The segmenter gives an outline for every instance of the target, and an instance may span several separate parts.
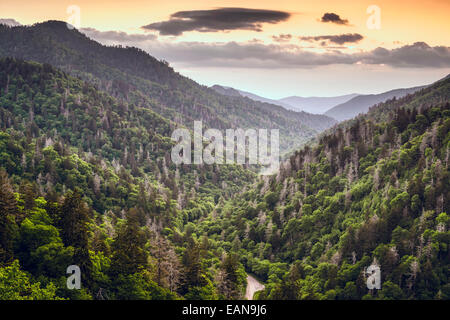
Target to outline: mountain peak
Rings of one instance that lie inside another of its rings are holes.
[[[61,27],[67,27],[67,23],[59,20],[50,20],[42,22],[36,23],[32,26],[44,26]]]
[[[228,96],[240,97],[242,96],[239,91],[233,88],[229,87],[227,87],[215,84],[216,85],[211,86],[210,88],[219,93]]]

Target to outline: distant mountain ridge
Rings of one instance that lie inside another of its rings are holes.
[[[354,93],[355,94],[350,94],[338,96],[330,97],[307,97],[293,96],[280,99],[280,101],[288,104],[292,106],[294,110],[302,110],[308,112],[314,113],[323,114],[328,110],[338,104],[343,103],[359,95]]]
[[[240,92],[240,91],[230,87],[226,87],[218,85],[214,85],[210,88],[212,89],[219,93],[227,96],[240,97],[242,96]]]
[[[418,86],[410,88],[405,88],[395,89],[378,94],[351,94],[333,97],[309,97],[293,96],[275,100],[262,97],[255,94],[229,87],[215,85],[210,88],[222,94],[230,96],[236,96],[240,95],[258,101],[278,105],[290,110],[299,112],[301,111],[313,114],[321,114],[326,115],[338,121],[342,121],[350,119],[360,114],[367,113],[370,107],[394,98],[401,98],[407,95],[415,92],[428,86],[429,85]]]
[[[295,110],[291,105],[284,103],[279,100],[271,99],[267,98],[248,92],[237,89],[230,87],[219,85],[214,85],[210,87],[210,88],[221,94],[223,94],[229,96],[237,96],[246,97],[252,100],[260,102],[272,104],[284,107],[286,109],[296,111],[303,111],[301,110]]]
[[[259,95],[234,88],[218,85],[213,85],[211,88],[222,94],[233,96],[237,96],[238,94],[256,101],[278,105],[290,110],[297,111],[301,111],[314,114],[324,114],[329,109],[338,104],[345,102],[358,95],[359,94],[351,94],[333,97],[307,97],[293,96],[280,99],[271,99],[259,96]]]
[[[384,102],[395,97],[400,98],[417,91],[426,87],[427,86],[417,86],[417,87],[397,89],[378,94],[359,95],[345,102],[335,106],[324,113],[324,114],[334,118],[339,121],[347,120],[352,118],[362,113],[366,113],[370,107],[379,103]]]

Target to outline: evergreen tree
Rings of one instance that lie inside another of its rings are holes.
[[[16,226],[15,221],[18,211],[14,194],[6,172],[2,169],[0,169],[0,266],[12,261],[14,253],[13,252],[13,243]]]
[[[242,293],[241,291],[242,287],[240,281],[239,271],[240,265],[237,253],[228,253],[225,257],[221,265],[221,269],[223,273],[220,286],[222,289],[222,293],[226,299],[237,299],[241,298]]]
[[[74,192],[69,192],[66,196],[61,207],[60,219],[61,233],[62,239],[65,245],[74,247],[73,263],[79,266],[82,274],[82,278],[87,287],[92,286],[92,262],[89,255],[89,225],[90,221],[88,209],[82,199],[79,191],[75,190]]]
[[[128,213],[126,222],[119,229],[116,237],[112,245],[111,272],[112,275],[122,274],[127,275],[133,274],[148,267],[148,254],[145,246],[147,241],[144,232],[140,229],[138,219],[138,214],[136,209],[131,209]]]
[[[183,284],[181,288],[182,293],[186,293],[190,289],[194,287],[200,287],[205,285],[206,283],[203,276],[203,271],[202,262],[199,245],[192,236],[189,236],[188,243],[186,249],[183,256],[182,262],[184,267],[183,280]]]

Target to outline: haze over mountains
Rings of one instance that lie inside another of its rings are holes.
[[[370,107],[379,103],[384,102],[390,99],[397,98],[401,98],[407,95],[415,92],[427,86],[419,86],[411,88],[403,89],[397,89],[386,92],[379,94],[359,95],[345,102],[335,106],[324,113],[325,114],[339,121],[350,119],[361,113],[366,113]]]
[[[362,113],[366,113],[371,106],[381,103],[393,98],[399,98],[417,91],[427,86],[420,86],[409,88],[396,89],[378,94],[353,94],[331,97],[307,97],[293,96],[275,100],[262,97],[255,94],[229,87],[214,85],[211,88],[222,94],[233,96],[243,96],[254,100],[278,105],[290,110],[299,111],[315,114],[323,114],[340,121],[348,120]]]
[[[359,95],[357,94],[349,94],[345,95],[331,97],[307,97],[293,96],[280,99],[280,102],[286,103],[290,105],[295,110],[303,110],[307,112],[320,114],[324,114],[328,110],[333,107],[341,103],[343,103]]]
[[[215,85],[210,87],[220,93],[232,96],[242,96],[247,97],[253,100],[278,105],[290,110],[299,111],[315,114],[323,114],[331,108],[341,103],[345,102],[358,95],[359,94],[351,94],[333,97],[308,97],[292,96],[276,100],[263,97],[252,93],[229,87]]]
[[[218,85],[215,85],[211,87],[211,88],[223,94],[237,96],[241,96],[249,98],[253,100],[272,104],[281,106],[285,108],[286,109],[296,111],[306,111],[304,110],[297,110],[290,105],[286,103],[281,102],[280,100],[276,100],[262,97],[252,93],[236,89],[230,87],[226,87]],[[308,113],[313,113],[314,115],[314,112],[310,112]]]

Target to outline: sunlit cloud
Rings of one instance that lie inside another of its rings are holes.
[[[18,26],[22,26],[22,24],[14,19],[0,19],[0,24],[2,24],[12,27]]]
[[[145,50],[156,57],[175,63],[192,66],[211,67],[258,68],[268,69],[279,68],[302,68],[338,64],[353,65],[351,64],[385,65],[397,68],[422,68],[429,67],[433,68],[450,67],[450,47],[444,46],[430,46],[423,41],[393,49],[379,47],[373,50],[353,53],[347,53],[341,50],[342,46],[331,47],[323,52],[316,52],[303,46],[285,43],[275,43],[269,44],[257,41],[241,42],[192,42],[182,41],[178,42],[162,41],[148,35],[136,35],[119,32],[103,32],[90,28],[82,30],[86,35],[102,43],[108,44],[115,43],[123,43],[130,46],[135,46]],[[351,40],[344,37],[340,40],[334,39],[337,44]],[[354,35],[354,42],[359,37]]]

